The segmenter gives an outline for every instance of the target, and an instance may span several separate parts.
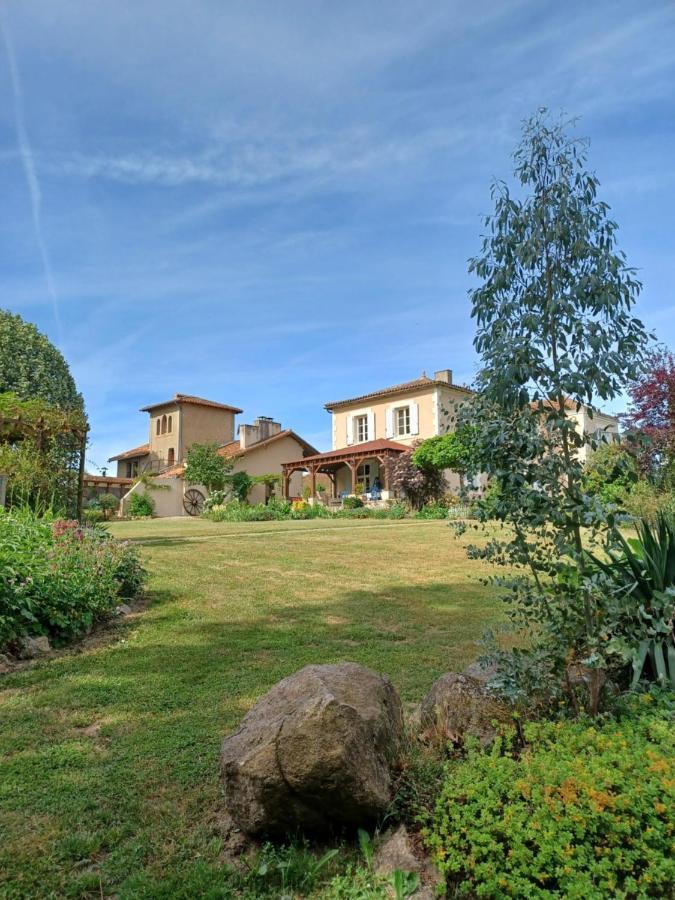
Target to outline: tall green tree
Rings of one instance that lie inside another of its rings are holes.
[[[25,321],[18,315],[0,309],[0,396],[5,397],[5,403],[26,403],[19,420],[26,426],[34,419],[32,431],[24,427],[0,436],[0,466],[9,479],[8,498],[10,503],[28,503],[37,508],[49,507],[74,516],[77,510],[79,464],[87,425],[83,400],[62,354],[34,325]],[[67,418],[72,417],[72,429],[68,431]],[[59,418],[63,420],[59,429],[54,426]]]
[[[23,320],[21,316],[0,308],[0,392],[12,392],[24,400],[41,399],[62,410],[84,411],[83,399],[76,386],[67,363],[62,354],[36,326]]]
[[[188,484],[205,486],[209,492],[217,490],[223,490],[226,484],[227,477],[232,468],[232,461],[225,458],[218,453],[218,445],[214,443],[207,443],[203,444],[195,443],[188,448],[186,458],[184,473],[184,478]]]
[[[486,232],[480,254],[470,261],[470,270],[481,282],[470,296],[477,329],[474,345],[482,361],[477,379],[478,396],[467,417],[480,439],[479,466],[499,487],[490,512],[511,526],[506,536],[474,552],[515,569],[515,576],[498,579],[507,589],[513,624],[539,636],[532,657],[546,657],[554,668],[574,660],[590,674],[592,708],[597,709],[599,689],[609,662],[604,628],[609,614],[603,593],[588,566],[584,549],[584,531],[606,540],[612,524],[603,505],[585,491],[582,448],[599,446],[600,438],[578,429],[574,414],[584,406],[618,397],[642,370],[649,339],[642,322],[631,314],[641,287],[622,252],[616,248],[617,227],[606,203],[598,198],[599,179],[586,168],[588,143],[570,135],[572,122],[553,121],[544,109],[524,124],[522,140],[514,155],[515,191],[501,180],[492,186],[494,212],[485,219]]]

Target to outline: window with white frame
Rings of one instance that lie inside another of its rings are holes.
[[[357,468],[357,482],[363,486],[363,491],[366,492],[370,491],[371,485],[371,464],[363,464]]]
[[[368,431],[368,415],[361,415],[354,418],[354,430],[355,440],[360,443],[365,442],[369,440]]]
[[[411,431],[411,420],[410,409],[409,405],[404,407],[400,407],[394,410],[394,420],[395,434],[398,436],[410,435]]]

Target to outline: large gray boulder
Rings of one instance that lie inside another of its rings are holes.
[[[402,708],[397,692],[389,680],[353,662],[334,665],[310,665],[278,683],[248,712],[237,731],[223,741],[220,757],[226,807],[239,826],[249,834],[282,832],[294,828],[322,829],[331,824],[361,825],[384,813],[392,799],[392,771],[399,756],[403,732]]]
[[[508,724],[511,720],[509,711],[488,693],[480,681],[468,675],[447,672],[436,681],[422,703],[420,717],[421,725],[426,737],[432,741],[462,743],[468,735],[476,738],[483,747],[487,746],[493,741],[502,725]]]

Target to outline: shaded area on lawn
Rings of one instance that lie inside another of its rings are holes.
[[[217,824],[221,801],[216,761],[220,741],[262,693],[283,677],[306,664],[350,659],[390,675],[405,700],[419,700],[439,673],[465,665],[476,654],[475,639],[496,613],[495,601],[468,571],[479,572],[444,528],[435,535],[409,528],[384,532],[317,533],[303,541],[287,534],[253,542],[213,541],[146,548],[155,600],[131,628],[123,627],[110,645],[52,660],[6,680],[2,697],[0,825],[7,836],[0,853],[0,890],[25,896],[82,896],[98,887],[99,874],[105,891],[118,890],[132,874],[144,871],[161,881],[204,861],[218,868],[221,848]]]

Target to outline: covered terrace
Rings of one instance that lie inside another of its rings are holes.
[[[282,491],[285,498],[289,497],[290,476],[297,471],[306,471],[310,474],[311,496],[317,497],[317,474],[325,474],[330,479],[332,499],[336,500],[341,495],[351,495],[356,493],[356,487],[360,482],[364,493],[368,493],[377,479],[384,499],[393,495],[389,482],[389,463],[410,448],[398,442],[385,439],[378,439],[302,458],[296,461],[282,464]]]

